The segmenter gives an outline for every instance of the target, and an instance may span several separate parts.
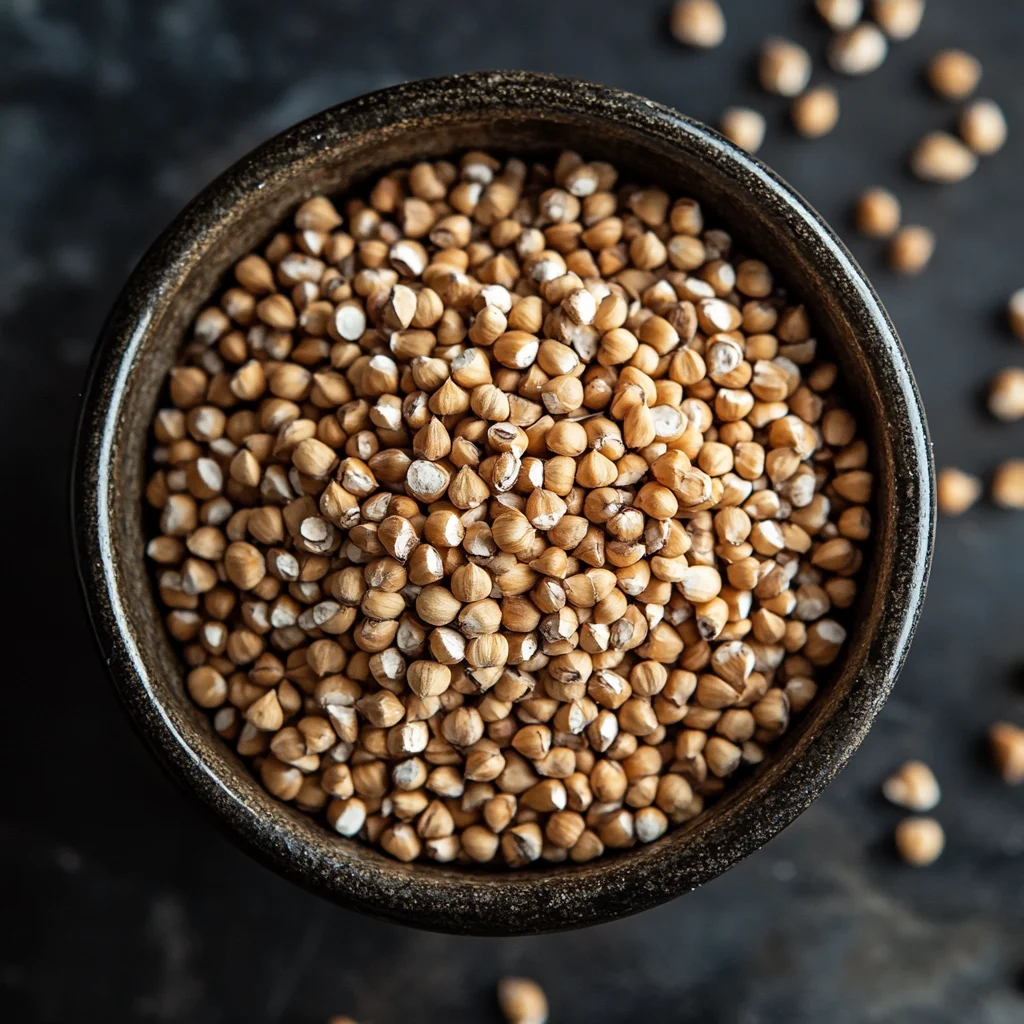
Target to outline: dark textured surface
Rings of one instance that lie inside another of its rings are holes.
[[[501,970],[529,971],[547,984],[558,1020],[818,1021],[1009,1022],[1024,1019],[1024,1002],[1013,986],[1024,957],[1024,825],[1020,797],[994,781],[977,749],[980,732],[994,716],[1022,716],[1018,582],[1024,521],[986,508],[940,528],[930,596],[913,654],[895,695],[851,768],[789,831],[728,876],[679,902],[621,923],[567,936],[512,941],[443,938],[378,924],[333,909],[267,873],[227,845],[163,779],[124,723],[94,658],[71,576],[62,494],[76,395],[97,327],[136,257],[197,187],[260,139],[328,103],[396,80],[473,67],[522,66],[602,79],[711,119],[726,101],[759,99],[749,84],[749,56],[762,33],[794,33],[820,52],[825,38],[801,3],[732,2],[727,44],[713,54],[682,54],[660,35],[662,4],[590,3],[481,5],[194,2],[65,4],[9,0],[1,33],[5,103],[0,109],[3,249],[0,405],[5,417],[7,500],[3,505],[11,578],[20,577],[7,662],[4,762],[10,780],[2,814],[5,927],[0,962],[3,1005],[16,1020],[317,1021],[342,1008],[367,1021],[488,1019],[491,982]],[[762,154],[842,230],[851,195],[870,180],[897,186],[910,216],[936,227],[941,243],[931,273],[917,282],[895,281],[881,267],[876,245],[852,242],[902,332],[929,410],[938,458],[983,472],[1020,448],[1020,428],[991,425],[979,410],[977,394],[994,368],[1022,357],[999,323],[1000,303],[1022,281],[1016,254],[1024,221],[1019,199],[1020,136],[964,186],[942,191],[907,182],[900,164],[916,133],[949,121],[953,111],[919,87],[921,62],[934,47],[958,42],[983,56],[985,91],[1004,103],[1014,132],[1024,110],[1018,87],[1022,26],[1018,5],[930,0],[924,29],[872,77],[842,85],[843,120],[832,138],[799,143],[783,128],[782,103],[771,101],[773,135]],[[934,869],[914,875],[893,862],[886,837],[897,816],[875,796],[880,774],[911,753],[931,759],[947,792],[940,813],[951,835],[947,855]]]
[[[154,246],[133,273],[105,328],[84,403],[72,498],[79,565],[97,635],[121,697],[141,732],[177,777],[260,859],[347,908],[368,910],[392,920],[467,934],[522,935],[612,920],[692,891],[771,839],[811,802],[856,749],[891,689],[919,613],[932,536],[931,472],[919,401],[892,328],[865,280],[821,221],[767,171],[699,125],[637,96],[577,81],[525,73],[488,72],[396,86],[329,110],[278,136],[245,158],[199,196]],[[798,719],[772,757],[685,830],[595,864],[551,866],[514,874],[399,863],[323,829],[269,797],[186,697],[178,657],[166,638],[149,588],[140,513],[146,441],[166,371],[186,327],[227,270],[311,190],[342,191],[370,172],[426,155],[507,144],[520,153],[542,149],[556,140],[598,158],[615,158],[622,171],[686,190],[701,200],[709,222],[735,226],[752,250],[786,272],[786,284],[807,300],[811,316],[845,368],[845,381],[861,402],[864,431],[875,455],[874,536],[844,656],[831,668],[820,698]]]

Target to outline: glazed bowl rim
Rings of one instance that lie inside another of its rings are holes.
[[[919,397],[903,348],[871,285],[839,239],[802,197],[759,161],[698,122],[643,97],[590,83],[527,72],[476,72],[407,83],[373,92],[319,112],[252,150],[197,195],[140,260],[109,316],[95,353],[83,399],[72,471],[72,510],[77,567],[93,631],[120,698],[135,725],[173,778],[212,811],[237,843],[278,872],[345,906],[423,927],[484,934],[535,932],[592,924],[646,909],[716,877],[782,830],[818,796],[859,746],[894,684],[917,622],[929,571],[934,521],[931,450]],[[534,871],[486,874],[426,865],[403,865],[367,848],[344,868],[308,838],[262,821],[239,793],[237,773],[227,778],[213,774],[195,746],[176,728],[153,689],[150,667],[128,624],[113,558],[111,518],[119,497],[111,483],[112,440],[133,359],[150,326],[144,309],[195,245],[185,223],[218,225],[222,197],[281,171],[291,163],[316,156],[322,139],[337,145],[381,126],[398,129],[426,105],[467,89],[490,109],[544,112],[546,103],[560,102],[560,116],[615,121],[652,146],[651,125],[728,166],[733,177],[765,192],[809,235],[861,307],[862,323],[878,337],[892,396],[906,410],[905,454],[920,485],[906,507],[894,506],[905,541],[894,556],[907,575],[907,601],[898,610],[882,649],[858,676],[852,691],[812,738],[779,760],[801,753],[799,783],[787,789],[780,774],[755,807],[740,794],[729,801],[731,818],[716,817],[712,827],[672,833],[657,843],[579,866],[550,866]],[[349,890],[358,876],[358,896]]]

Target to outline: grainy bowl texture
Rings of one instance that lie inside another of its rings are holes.
[[[527,933],[595,923],[641,910],[693,889],[762,845],[804,809],[848,760],[886,699],[906,653],[922,600],[931,549],[933,506],[930,455],[920,403],[902,349],[876,296],[844,248],[806,203],[757,162],[696,122],[637,97],[585,83],[525,73],[480,73],[399,86],[332,108],[275,138],[236,165],[197,198],[142,260],[108,320],[96,356],[80,425],[73,498],[79,568],[96,633],[117,689],[135,723],[170,772],[208,807],[235,838],[275,870],[346,906],[424,927],[472,933]],[[313,192],[342,193],[388,167],[469,148],[544,155],[567,147],[614,163],[637,179],[694,197],[752,253],[766,260],[803,301],[838,364],[873,452],[875,533],[847,648],[819,695],[767,761],[685,830],[671,832],[657,842],[592,864],[487,874],[427,864],[403,865],[362,844],[343,839],[268,795],[184,693],[183,668],[164,631],[144,561],[142,498],[148,432],[165,377],[189,323],[235,263]]]

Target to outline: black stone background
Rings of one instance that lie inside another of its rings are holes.
[[[87,632],[71,564],[65,488],[79,389],[99,324],[134,262],[174,214],[208,180],[264,137],[329,104],[401,80],[467,69],[519,67],[579,76],[627,88],[711,121],[728,102],[748,102],[768,111],[771,133],[762,154],[844,233],[878,287],[906,343],[927,405],[938,460],[983,473],[1021,449],[1022,426],[998,426],[985,416],[980,396],[991,372],[1024,356],[1000,320],[1003,301],[1024,279],[1020,262],[1024,12],[1019,2],[930,0],[922,31],[868,78],[840,82],[842,119],[832,136],[816,143],[796,139],[785,123],[785,103],[758,94],[751,57],[765,34],[781,33],[807,43],[821,67],[826,35],[804,0],[725,0],[729,37],[719,50],[699,55],[676,48],[664,31],[664,0],[518,0],[514,3],[333,0],[3,0],[0,4],[0,445],[5,646],[0,662],[0,886],[0,1013],[11,1022],[319,1022],[338,1011],[372,1023],[494,1021],[492,985],[503,972],[526,972],[547,986],[555,1022],[699,1021],[703,1024],[1009,1022],[1024,1021],[1024,791],[1010,791],[990,772],[979,737],[996,716],[1024,717],[1020,585],[1024,518],[985,507],[940,525],[929,599],[906,672],[869,740],[826,796],[767,848],[698,893],[630,920],[571,934],[514,941],[429,935],[340,912],[270,874],[235,849],[165,780],[116,707]],[[929,53],[951,43],[965,46],[985,62],[981,92],[1002,102],[1011,122],[1010,144],[962,186],[932,189],[908,179],[904,155],[919,133],[951,123],[956,108],[929,95],[920,74]],[[899,815],[877,796],[882,776],[906,756],[924,756],[941,777],[949,849],[934,869],[914,872],[895,860],[889,834]],[[932,225],[940,241],[930,272],[902,281],[886,270],[878,246],[851,235],[849,201],[871,182],[896,187],[910,220]]]

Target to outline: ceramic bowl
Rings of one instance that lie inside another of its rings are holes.
[[[276,871],[341,905],[406,923],[462,933],[521,934],[586,925],[634,913],[695,889],[762,846],[808,806],[856,750],[889,694],[913,634],[928,572],[934,513],[930,452],[921,404],[903,349],[874,291],[842,243],[806,202],[767,168],[701,124],[638,96],[592,84],[536,74],[497,72],[409,83],[364,96],[320,113],[257,148],[209,186],[183,211],[140,262],[107,320],[96,354],[81,416],[74,480],[73,511],[79,572],[98,642],[124,707],[161,762],[245,849]],[[692,824],[654,843],[584,865],[543,866],[515,873],[397,862],[370,847],[342,838],[270,796],[186,697],[181,666],[161,623],[144,557],[142,501],[149,423],[186,327],[234,263],[313,192],[340,193],[391,166],[479,147],[523,154],[548,154],[567,147],[613,162],[636,178],[699,198],[712,218],[780,272],[785,283],[807,302],[821,336],[842,368],[872,445],[877,485],[874,539],[848,644],[827,685],[767,761]]]

